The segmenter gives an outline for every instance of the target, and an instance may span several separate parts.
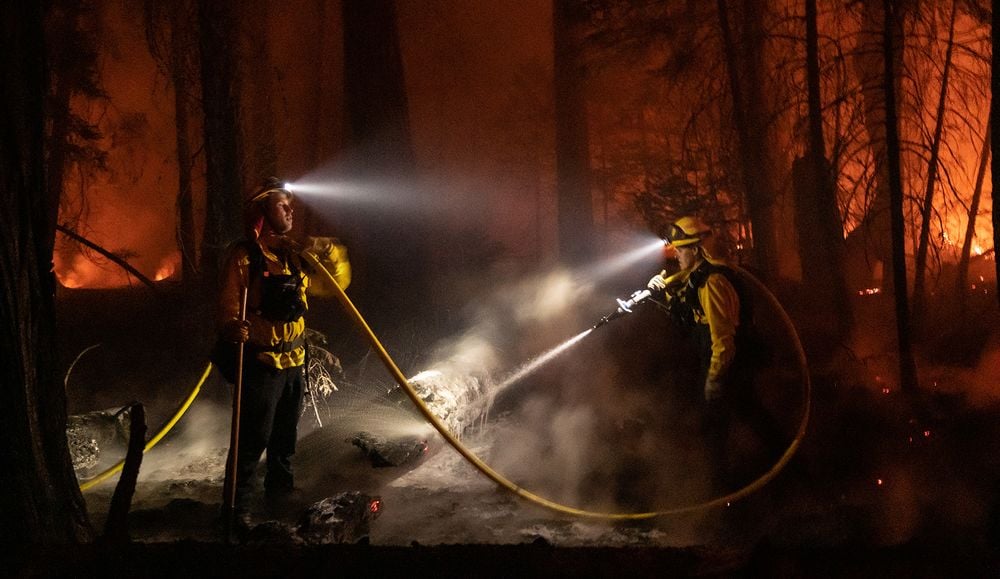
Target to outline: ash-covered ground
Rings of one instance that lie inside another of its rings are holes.
[[[307,413],[302,422],[310,432],[301,437],[295,461],[297,485],[302,494],[276,511],[260,501],[255,508],[256,523],[275,520],[293,523],[308,504],[348,491],[358,491],[381,499],[382,514],[370,525],[369,541],[375,545],[428,545],[466,543],[501,544],[529,543],[541,539],[558,546],[685,546],[704,541],[697,534],[704,517],[636,524],[595,521],[559,514],[527,503],[487,479],[426,425],[421,425],[413,414],[403,413],[388,405],[382,411],[400,420],[387,437],[427,440],[427,451],[400,466],[377,466],[352,440],[362,425],[370,430],[379,430],[378,409],[371,413],[373,420],[367,423],[335,415],[324,415],[328,422],[322,429],[308,422],[313,418]],[[218,511],[222,496],[222,483],[228,436],[228,409],[210,402],[196,403],[178,430],[145,456],[134,500],[130,523],[133,538],[140,541],[219,540]],[[488,427],[464,438],[469,447],[486,461],[504,460],[502,447],[520,435],[515,417],[508,415],[494,418]],[[100,525],[114,488],[114,479],[85,494],[92,517]],[[532,468],[532,458],[522,458],[525,468]],[[578,486],[578,480],[564,483]]]

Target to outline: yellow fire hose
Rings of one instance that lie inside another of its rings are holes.
[[[183,416],[196,398],[200,392],[202,386],[211,372],[212,364],[208,363],[201,377],[193,389],[177,411],[173,416],[161,429],[157,434],[146,443],[143,449],[143,453],[147,452],[157,444],[173,427]],[[92,488],[111,477],[122,470],[124,463],[123,459],[108,469],[80,484],[81,491],[86,491]]]
[[[304,252],[304,256],[322,273],[328,277],[336,292],[337,298],[362,331],[392,376],[429,422],[454,449],[486,476],[505,489],[526,500],[556,512],[589,518],[613,520],[634,520],[690,513],[711,508],[726,506],[755,492],[772,480],[789,462],[797,450],[805,434],[810,415],[811,387],[805,355],[792,322],[773,294],[747,271],[737,268],[744,277],[751,280],[781,316],[783,322],[793,339],[803,379],[803,414],[795,437],[778,461],[764,474],[739,490],[706,502],[660,511],[636,513],[621,513],[589,511],[558,503],[535,494],[519,486],[490,467],[453,435],[417,394],[357,309],[329,272],[312,252]],[[176,413],[155,436],[145,444],[144,453],[154,447],[182,417],[199,393],[212,368],[210,362],[197,384]],[[124,460],[79,485],[82,491],[87,491],[119,472],[124,464]]]
[[[490,467],[453,435],[417,394],[344,291],[339,286],[332,275],[312,252],[304,252],[304,256],[329,279],[341,304],[362,330],[390,373],[425,417],[450,445],[481,472],[502,487],[528,501],[557,512],[588,518],[615,520],[649,519],[654,517],[689,513],[705,509],[724,506],[747,496],[763,487],[781,471],[794,455],[805,433],[808,422],[811,391],[805,356],[791,321],[773,295],[753,276],[741,269],[740,273],[752,280],[781,314],[783,320],[795,342],[796,351],[804,379],[804,410],[796,436],[775,465],[767,472],[743,488],[724,496],[702,503],[655,512],[629,513],[595,512],[564,505],[537,495],[517,485]]]

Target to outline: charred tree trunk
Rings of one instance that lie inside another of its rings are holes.
[[[769,115],[764,106],[763,87],[763,30],[762,15],[765,8],[760,0],[744,0],[738,36],[734,33],[726,0],[718,0],[717,7],[732,101],[733,122],[739,139],[738,148],[741,174],[752,230],[755,264],[764,281],[773,281],[778,275],[778,262],[771,176],[770,145],[766,136]]]
[[[975,227],[977,219],[987,164],[989,160],[991,151],[991,145],[992,123],[988,120],[977,172],[977,176],[967,215],[968,219],[957,271],[955,288],[960,310],[964,311],[967,302],[968,290],[968,273],[970,264],[972,244],[975,233]]]
[[[579,263],[591,257],[593,240],[593,211],[590,184],[589,144],[585,85],[586,71],[580,57],[580,28],[585,19],[583,3],[573,0],[555,0],[553,4],[554,88],[557,200],[558,245],[560,258],[567,263]]]
[[[894,22],[899,16],[896,11],[896,0],[883,0],[884,22],[883,54],[885,66],[883,80],[886,99],[886,156],[889,184],[891,215],[892,267],[899,360],[900,387],[904,392],[915,393],[919,388],[917,373],[912,348],[906,273],[904,222],[899,133],[896,98],[896,73],[894,51],[902,43],[894,38],[898,29]]]
[[[197,23],[194,10],[196,5],[190,0],[175,0],[171,16],[170,72],[174,87],[175,109],[176,149],[178,165],[177,224],[177,241],[181,256],[182,280],[186,285],[195,281],[199,270],[193,204],[193,174],[194,156],[190,136],[190,94],[192,90],[191,74],[195,68],[191,60],[195,52]]]
[[[408,105],[396,18],[395,0],[345,0],[342,5],[344,30],[345,86],[348,127],[347,139],[352,150],[347,176],[389,201],[377,207],[348,209],[356,243],[348,243],[356,267],[353,285],[361,303],[380,316],[399,316],[411,303],[423,301],[429,295],[426,283],[427,257],[425,220],[420,212],[426,210],[426,201],[414,182],[414,157],[410,134]],[[404,280],[408,287],[406,292],[399,291],[399,280]]]
[[[73,206],[68,202],[64,182],[67,171],[75,166],[82,173],[106,169],[106,152],[100,148],[100,134],[96,126],[73,112],[70,103],[75,97],[85,101],[107,98],[100,86],[98,63],[99,12],[97,3],[91,1],[65,0],[53,0],[47,4],[44,27],[47,41],[48,87],[46,106],[47,127],[45,144],[48,194],[60,204],[58,211],[63,222],[75,226],[86,210],[87,202],[82,190],[77,204]],[[76,211],[70,215],[69,208]]]
[[[993,243],[996,280],[998,289],[1000,286],[1000,260],[998,256],[1000,245],[1000,200],[995,192],[1000,181],[1000,168],[994,159],[991,168],[992,207]],[[1000,86],[1000,72],[996,66],[998,50],[1000,46],[1000,35],[995,33],[1000,17],[995,7],[992,13],[992,52],[993,65],[991,69],[991,87]],[[995,99],[992,99],[990,109],[990,126],[996,126],[998,119],[998,113]],[[991,135],[991,149],[996,151],[1000,143],[997,130],[992,130]],[[998,301],[1000,305],[1000,291],[995,291]]]
[[[5,112],[0,123],[0,301],[0,401],[0,438],[0,462],[5,470],[4,490],[0,495],[0,508],[5,522],[0,526],[0,543],[8,546],[29,543],[67,543],[91,540],[92,532],[71,462],[66,437],[66,394],[55,373],[54,277],[51,264],[59,196],[45,184],[43,149],[44,120],[43,101],[46,91],[45,51],[43,43],[42,4],[28,0],[11,0],[0,7],[0,57],[4,81],[0,86],[0,104]]]
[[[204,143],[206,159],[206,210],[202,248],[202,272],[210,284],[217,280],[221,260],[228,245],[242,236],[242,181],[239,118],[239,79],[237,73],[238,30],[236,8],[230,0],[199,0],[199,31],[204,122]]]
[[[922,326],[926,299],[925,292],[926,266],[930,234],[930,223],[932,215],[934,195],[937,179],[941,142],[946,111],[946,103],[954,43],[955,22],[958,2],[953,0],[949,24],[949,33],[942,76],[941,87],[937,109],[937,114],[928,163],[927,182],[921,208],[921,225],[915,261],[915,277],[913,295],[913,319],[919,335]]]
[[[887,65],[898,71],[902,68],[902,44],[894,45],[890,55],[894,62],[883,63],[884,9],[881,0],[865,0],[861,3],[862,17],[862,29],[859,35],[859,46],[852,58],[858,77],[863,103],[864,121],[873,160],[873,197],[868,201],[866,214],[861,224],[847,238],[848,255],[850,259],[848,267],[856,284],[866,288],[872,281],[873,261],[881,262],[883,274],[881,283],[887,294],[892,292],[893,277],[889,272],[892,265],[889,180],[886,153],[886,97],[883,75]],[[896,28],[891,40],[902,42],[902,15],[892,23]],[[897,77],[894,92],[900,83]]]
[[[826,157],[821,97],[816,0],[806,0],[806,59],[808,94],[808,144],[805,156],[795,161],[793,171],[796,215],[800,260],[804,284],[811,295],[816,295],[818,303],[829,303],[832,307],[825,311],[834,319],[822,325],[834,329],[836,339],[843,340],[849,335],[852,323],[844,271],[845,246],[842,224],[837,204],[835,186],[829,161]]]
[[[129,437],[126,455],[120,477],[112,497],[106,522],[103,540],[113,544],[119,544],[128,542],[129,538],[128,515],[134,494],[142,460],[147,429],[144,407],[138,402],[131,404],[129,411]]]
[[[178,187],[175,207],[176,211],[175,237],[180,254],[182,279],[185,284],[195,284],[199,269],[193,206],[193,191],[192,176],[194,163],[191,130],[191,91],[199,85],[196,78],[198,37],[197,8],[196,0],[143,0],[144,21],[147,44],[151,54],[172,84],[174,92],[175,150],[178,168]]]
[[[261,0],[245,1],[241,4],[245,33],[240,36],[245,37],[247,58],[240,64],[245,67],[245,73],[239,76],[243,79],[241,99],[245,102],[242,127],[243,133],[242,142],[246,151],[245,172],[251,183],[256,183],[269,176],[284,177],[278,174],[278,156],[276,140],[275,115],[272,97],[275,93],[275,75],[272,71],[269,43],[272,35],[268,32],[269,24],[266,1]]]

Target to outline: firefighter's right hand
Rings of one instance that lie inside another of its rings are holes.
[[[221,334],[224,339],[230,342],[244,343],[249,340],[249,333],[250,321],[234,319],[226,322],[221,331]]]
[[[665,290],[667,285],[664,277],[665,271],[661,271],[660,273],[652,277],[648,282],[647,287],[651,290]]]

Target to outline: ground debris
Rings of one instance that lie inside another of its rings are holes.
[[[326,498],[308,507],[301,517],[295,532],[304,543],[317,545],[324,544],[354,543],[368,536],[371,522],[379,516],[382,510],[381,499],[355,491],[349,491]]]
[[[427,441],[414,437],[410,437],[395,439],[390,439],[363,430],[347,440],[362,450],[374,467],[380,467],[401,466],[418,460],[425,455],[428,449]]]
[[[115,450],[118,454],[122,454],[127,443],[130,424],[129,406],[116,408],[90,412],[84,414],[68,416],[66,433],[73,467],[79,477],[88,478],[93,470],[106,461],[110,451]]]

